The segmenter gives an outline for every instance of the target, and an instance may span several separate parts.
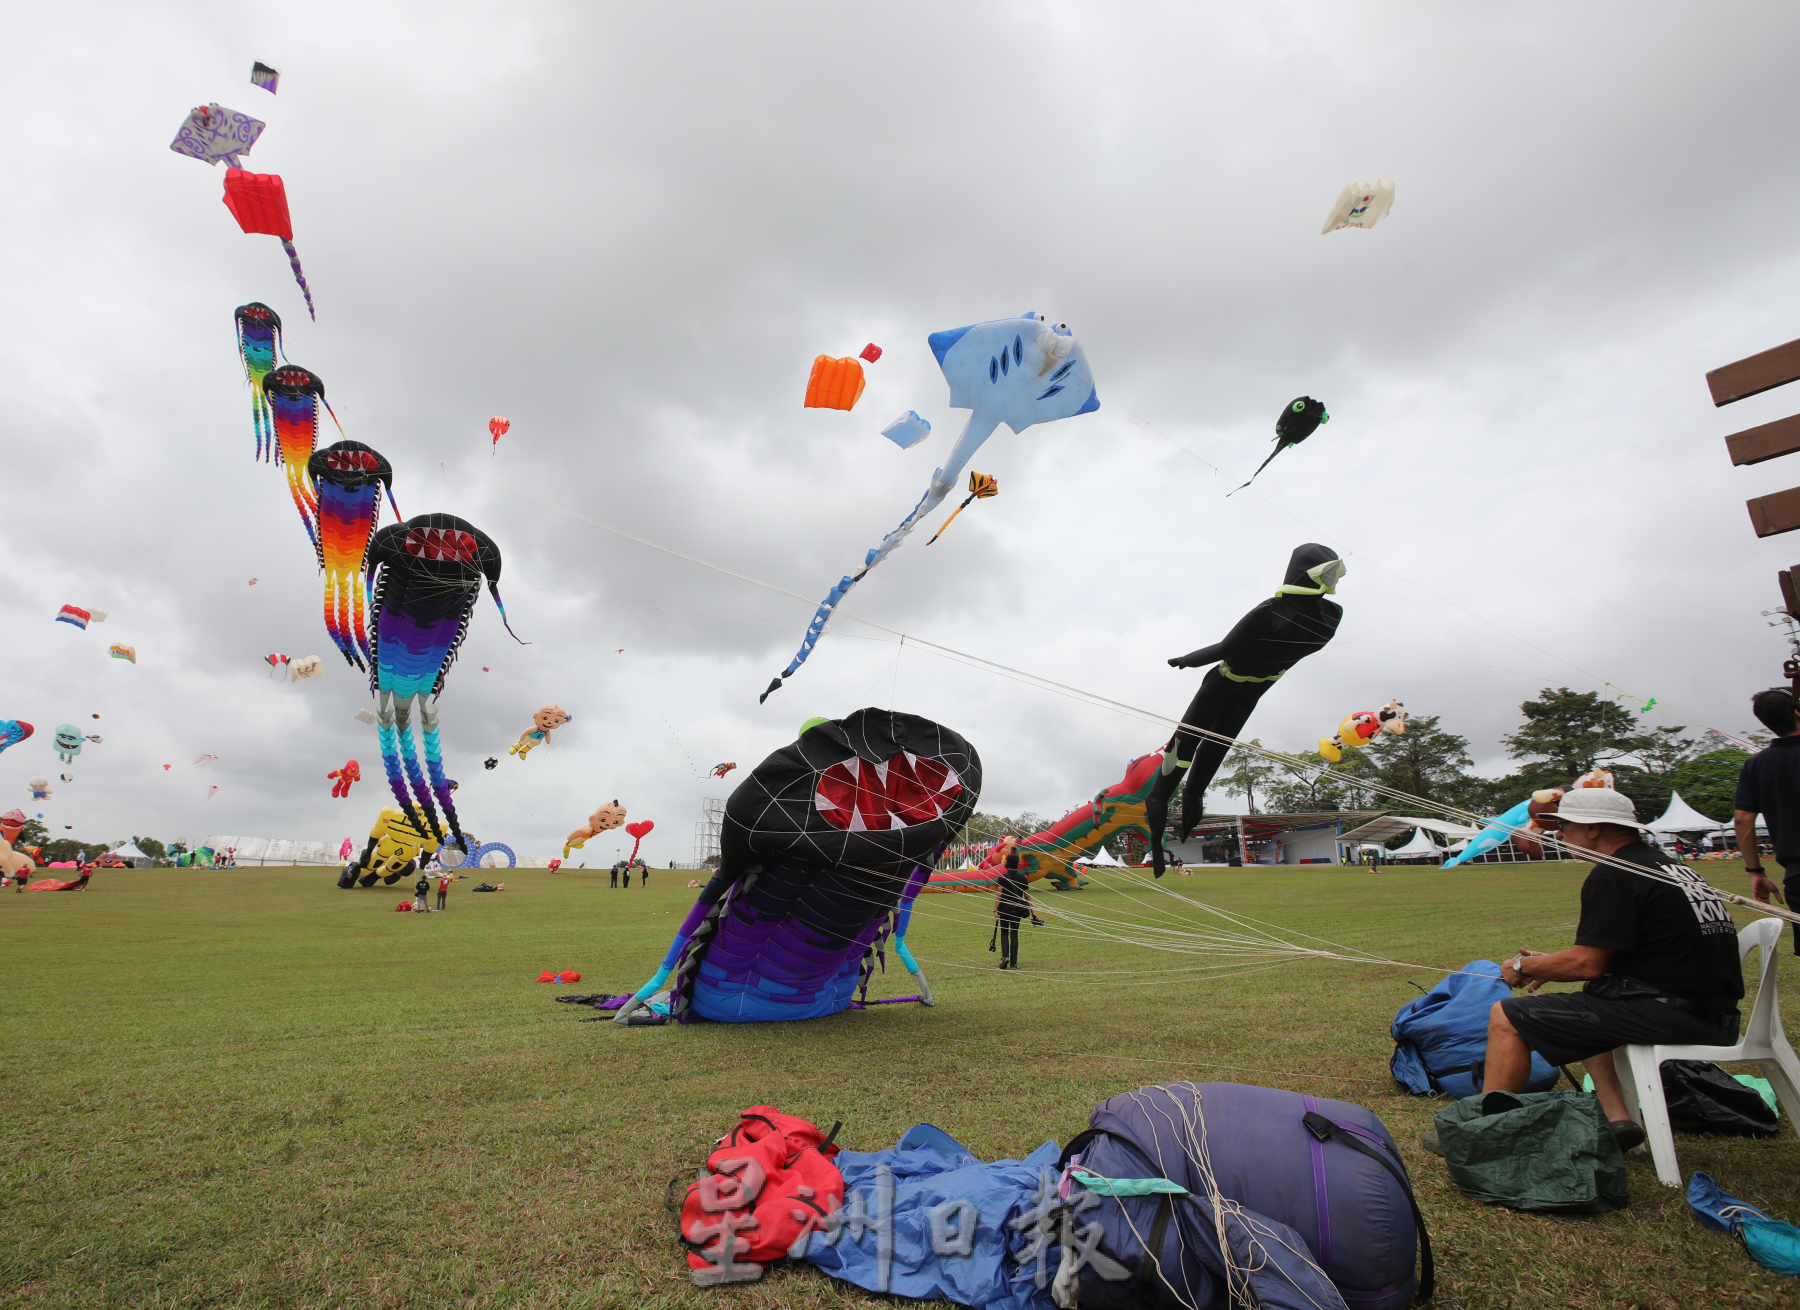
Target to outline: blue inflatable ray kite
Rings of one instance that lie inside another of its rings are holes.
[[[1100,407],[1088,359],[1066,324],[1050,324],[1043,315],[1029,312],[1017,318],[998,320],[930,334],[928,341],[950,387],[950,405],[972,412],[944,467],[935,470],[930,487],[911,513],[868,554],[858,572],[844,576],[821,603],[792,661],[758,699],[764,700],[804,664],[844,596],[904,540],[907,535],[954,491],[969,460],[1002,422],[1018,433],[1033,425],[1096,411]]]
[[[1530,821],[1529,807],[1532,802],[1529,798],[1510,809],[1489,824],[1455,857],[1444,861],[1440,868],[1446,870],[1467,862],[1501,845],[1516,833],[1522,831]]]

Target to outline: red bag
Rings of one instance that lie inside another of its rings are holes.
[[[825,1229],[827,1217],[842,1205],[844,1188],[841,1174],[829,1160],[838,1152],[811,1122],[779,1112],[772,1106],[756,1106],[742,1113],[740,1121],[707,1159],[709,1174],[690,1186],[681,1211],[681,1235],[689,1250],[690,1277],[697,1286],[759,1279],[764,1265],[787,1257],[812,1231]]]
[[[413,901],[401,901],[396,907],[396,912],[409,912],[413,910]]]

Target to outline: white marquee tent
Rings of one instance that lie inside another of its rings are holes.
[[[1670,804],[1661,817],[1646,825],[1650,831],[1662,833],[1699,833],[1716,831],[1726,826],[1696,811],[1681,798],[1678,792],[1672,792]]]
[[[1386,853],[1386,858],[1392,860],[1425,857],[1434,857],[1443,854],[1443,849],[1435,844],[1426,834],[1423,829],[1415,829],[1412,839],[1404,845]]]

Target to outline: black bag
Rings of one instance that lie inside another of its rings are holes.
[[[1662,1083],[1671,1126],[1674,1131],[1758,1137],[1774,1137],[1778,1131],[1778,1116],[1756,1089],[1738,1082],[1716,1063],[1691,1060],[1666,1060],[1661,1067]]]

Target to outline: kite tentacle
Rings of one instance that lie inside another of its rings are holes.
[[[417,747],[411,723],[410,698],[398,708],[397,734],[399,747],[398,755],[425,821],[433,837],[442,842],[443,831],[438,821],[438,814],[432,802],[432,793],[419,759]]]
[[[431,781],[432,789],[445,816],[450,830],[458,845],[465,845],[453,804],[451,789],[443,770],[439,729],[439,718],[435,710],[421,699],[421,725],[425,762]]]
[[[291,240],[281,237],[281,243],[288,257],[296,281],[302,291],[311,319],[316,322],[316,315],[311,294],[304,275],[298,254]]]
[[[377,730],[384,766],[392,793],[401,809],[420,832],[426,831],[426,826],[415,807],[412,796],[402,775],[394,714],[391,695],[384,694],[378,715]]]
[[[1275,457],[1288,447],[1288,443],[1278,443],[1275,450],[1262,463],[1247,482],[1227,493],[1228,498],[1232,494],[1251,485],[1254,481]]]

